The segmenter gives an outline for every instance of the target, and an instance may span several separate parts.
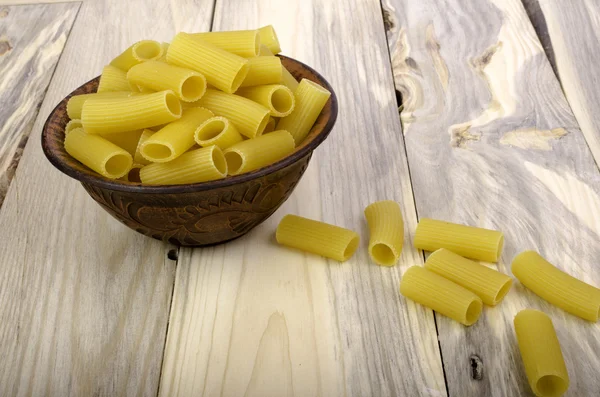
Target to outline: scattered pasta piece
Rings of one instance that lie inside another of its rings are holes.
[[[402,251],[404,235],[404,225],[400,207],[395,201],[379,201],[367,206],[364,212],[370,231],[369,252],[370,256],[375,263],[386,266],[394,266],[397,262]]]

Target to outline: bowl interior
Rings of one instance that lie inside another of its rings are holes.
[[[291,155],[273,164],[251,172],[214,181],[191,184],[173,185],[142,185],[138,183],[108,179],[94,172],[69,155],[64,148],[64,129],[69,120],[66,109],[67,102],[70,96],[96,92],[98,85],[99,77],[92,79],[75,90],[61,101],[51,113],[44,126],[42,133],[42,147],[46,156],[53,165],[64,173],[82,182],[113,190],[146,193],[172,193],[201,191],[245,182],[277,171],[295,162],[309,154],[328,136],[337,118],[337,99],[335,93],[329,83],[316,71],[299,61],[283,56],[279,56],[284,66],[297,80],[305,78],[323,86],[331,92],[331,96],[305,140],[299,145]]]

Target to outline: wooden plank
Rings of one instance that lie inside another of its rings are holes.
[[[600,117],[597,111],[600,100],[600,94],[596,89],[600,76],[600,72],[597,67],[600,50],[600,7],[597,1],[584,0],[569,2],[550,0],[522,0],[525,6],[536,31],[553,65],[562,85],[564,93],[579,124],[597,164],[600,164]]]
[[[84,0],[0,0],[0,6],[6,5],[4,6],[27,5],[41,5],[45,4],[64,3],[71,2],[75,3],[79,3]]]
[[[395,199],[401,203],[407,227],[413,229],[416,222],[409,177],[398,117],[379,3],[373,0],[295,1],[276,8],[267,0],[255,2],[217,2],[213,29],[218,30],[253,28],[273,22],[286,53],[312,66],[328,78],[338,94],[340,110],[337,124],[328,140],[315,152],[310,166],[290,199],[266,222],[239,240],[217,247],[181,251],[177,273],[160,389],[162,396],[401,396],[442,396],[446,394],[432,312],[399,298],[398,291],[400,271],[422,260],[407,236],[400,266],[385,269],[370,262],[366,248],[367,231],[362,210],[371,202],[382,199]],[[360,249],[351,260],[343,264],[277,246],[272,236],[279,220],[285,213],[294,213],[358,230],[364,238]]]
[[[136,395],[155,396],[157,392],[176,264],[167,259],[167,245],[140,235],[117,222],[88,197],[80,185],[54,169],[40,152],[39,135],[44,121],[57,102],[77,86],[98,74],[104,64],[134,41],[146,38],[168,40],[192,14],[196,30],[210,27],[212,1],[180,2],[175,10],[168,4],[148,6],[144,0],[104,0],[85,2],[82,6],[32,130],[32,134],[0,214],[0,358],[0,396],[64,396],[68,395],[97,396]]]
[[[508,273],[511,259],[525,249],[536,249],[562,269],[591,284],[600,285],[597,259],[600,254],[600,177],[588,148],[520,1],[458,0],[436,1],[384,0],[384,4],[395,82],[404,100],[402,120],[417,209],[420,217],[430,217],[505,231],[506,245],[498,269]],[[514,335],[512,320],[517,311],[527,307],[542,309],[551,316],[557,329],[571,378],[570,396],[596,395],[600,387],[597,371],[600,366],[600,325],[588,323],[549,305],[518,283],[497,308],[486,308],[477,325],[466,328],[442,316],[436,316],[449,391],[451,396],[515,396],[532,395],[527,385]]]
[[[0,206],[1,206],[17,166],[42,100],[74,20],[80,4],[58,4],[56,5],[40,5],[0,7],[0,81],[0,120],[4,121],[0,128]]]

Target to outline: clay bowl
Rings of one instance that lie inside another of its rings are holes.
[[[114,217],[132,229],[149,237],[184,246],[201,246],[221,243],[240,237],[265,220],[289,197],[308,166],[312,153],[328,136],[337,118],[337,99],[331,86],[319,73],[299,61],[281,56],[282,63],[297,79],[306,78],[328,89],[332,94],[324,109],[304,142],[289,156],[276,163],[252,172],[215,181],[192,184],[145,186],[135,183],[107,179],[95,173],[70,156],[64,149],[64,129],[69,119],[66,110],[67,100],[73,95],[96,92],[99,78],[95,78],[78,88],[60,102],[47,119],[42,134],[43,151],[52,164],[62,172],[79,181],[92,198]]]

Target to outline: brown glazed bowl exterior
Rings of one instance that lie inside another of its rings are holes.
[[[69,120],[66,110],[67,100],[74,95],[96,92],[99,76],[78,88],[60,102],[47,119],[42,134],[43,151],[52,164],[62,172],[79,181],[92,198],[114,217],[132,229],[147,236],[185,246],[201,246],[221,243],[240,237],[269,217],[289,197],[308,166],[313,151],[328,136],[337,118],[337,99],[329,83],[313,69],[294,59],[280,56],[283,64],[297,79],[306,78],[328,89],[332,93],[330,98],[305,141],[290,155],[276,163],[252,172],[215,181],[194,184],[149,186],[136,183],[107,179],[89,169],[70,156],[64,149],[64,129]]]

